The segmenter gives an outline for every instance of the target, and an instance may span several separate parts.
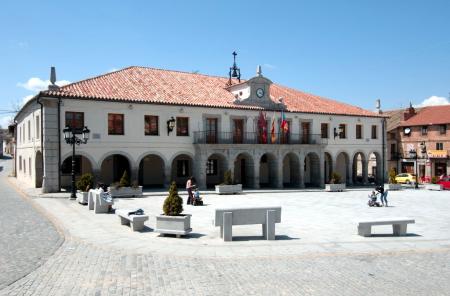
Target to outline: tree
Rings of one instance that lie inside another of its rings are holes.
[[[121,187],[128,187],[130,186],[130,182],[128,174],[126,170],[125,170],[120,180],[119,185]]]

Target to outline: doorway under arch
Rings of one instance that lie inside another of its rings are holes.
[[[139,166],[139,177],[138,175],[139,184],[145,187],[150,188],[163,188],[164,186],[165,176],[164,171],[165,165],[163,160],[160,156],[153,154],[148,154],[140,161]]]

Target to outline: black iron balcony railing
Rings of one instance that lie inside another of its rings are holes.
[[[327,144],[327,139],[320,136],[322,135],[312,134],[292,134],[276,133],[273,138],[269,132],[266,136],[256,132],[247,132],[238,134],[231,132],[215,132],[199,131],[194,133],[194,144],[278,144],[276,145],[285,144],[303,144],[322,145]]]

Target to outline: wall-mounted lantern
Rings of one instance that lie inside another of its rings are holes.
[[[170,132],[172,132],[175,127],[175,124],[176,122],[173,116],[167,121],[167,133],[169,136]]]

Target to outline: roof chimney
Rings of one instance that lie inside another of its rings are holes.
[[[412,117],[416,114],[414,107],[413,107],[411,102],[410,101],[410,106],[407,108],[403,114],[403,120],[405,121]]]
[[[380,103],[380,99],[377,99],[375,104],[376,110],[375,112],[378,114],[381,114],[382,112],[380,108],[381,104]]]
[[[48,86],[49,90],[58,90],[59,88],[59,86],[55,84],[56,80],[56,72],[55,67],[52,66],[51,69],[50,80],[51,84]]]

